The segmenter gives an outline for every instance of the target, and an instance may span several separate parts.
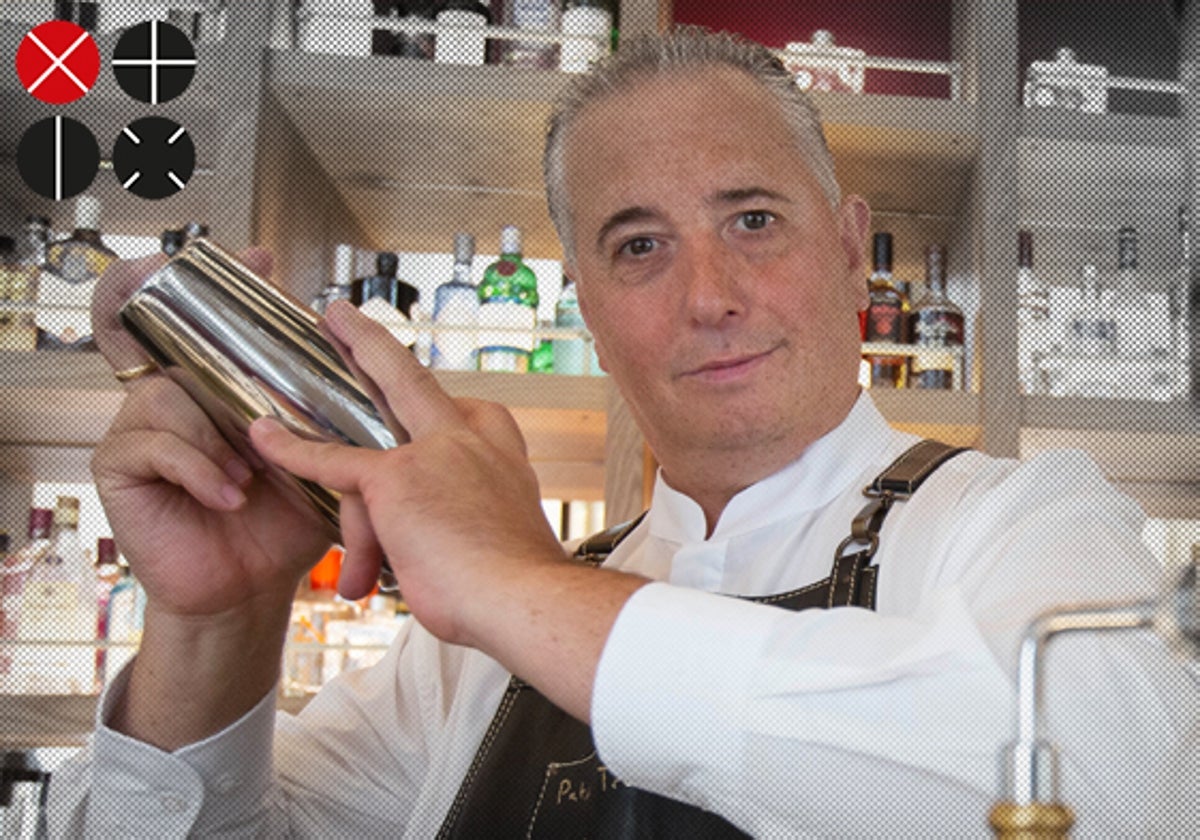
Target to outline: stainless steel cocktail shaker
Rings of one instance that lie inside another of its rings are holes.
[[[145,281],[119,311],[122,322],[167,374],[192,396],[236,449],[255,463],[247,435],[249,424],[259,417],[273,417],[304,437],[380,449],[394,446],[408,439],[402,429],[382,416],[332,340],[321,331],[319,316],[258,276],[221,247],[203,238],[194,240]],[[270,477],[321,516],[335,537],[339,530],[339,493],[269,466]]]

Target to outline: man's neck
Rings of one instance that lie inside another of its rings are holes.
[[[848,416],[848,412],[824,428],[810,430],[808,434],[744,449],[736,448],[675,453],[666,452],[660,458],[663,480],[673,489],[689,497],[699,505],[705,516],[706,538],[711,536],[724,509],[737,494],[797,461],[811,445],[837,427]]]

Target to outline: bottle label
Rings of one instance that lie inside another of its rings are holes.
[[[937,347],[961,346],[963,342],[963,317],[953,312],[930,310],[920,310],[911,316],[911,336],[914,344]]]
[[[866,336],[867,341],[884,341],[900,343],[904,342],[904,322],[902,305],[898,302],[894,303],[872,303],[867,313]]]
[[[508,349],[526,353],[531,352],[535,345],[533,331],[536,325],[536,310],[519,302],[509,300],[485,301],[478,310],[479,337],[478,338],[480,350]]]

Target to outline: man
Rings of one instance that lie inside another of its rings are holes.
[[[890,429],[855,382],[869,209],[855,196],[841,197],[813,109],[765,50],[727,37],[688,32],[629,44],[570,91],[556,112],[545,157],[550,206],[597,350],[661,463],[651,511],[621,538],[601,569],[569,561],[546,524],[518,428],[500,406],[448,398],[405,349],[348,306],[332,306],[326,318],[413,439],[385,453],[299,440],[267,420],[251,429],[258,455],[342,492],[343,595],[367,593],[385,554],[420,625],[409,624],[380,665],[328,685],[298,717],[271,715],[282,641],[296,582],[324,547],[312,522],[275,495],[165,376],[138,378],[93,463],[111,525],[149,597],[141,652],[104,697],[94,746],[51,785],[56,830],[107,836],[653,836],[987,836],[986,814],[998,792],[997,759],[1014,726],[1014,659],[1020,632],[1041,609],[1067,601],[1123,600],[1152,592],[1156,571],[1139,541],[1140,513],[1077,454],[1051,454],[1024,466],[967,452],[940,464],[911,499],[891,506],[867,574],[838,572],[866,487],[917,441]],[[1064,799],[1077,810],[1082,836],[1145,835],[1170,784],[1167,759],[1198,714],[1195,691],[1152,637],[1135,640],[1081,639],[1063,643],[1048,686],[1049,732],[1064,752]],[[112,327],[112,304],[148,267],[110,275],[98,313],[102,345],[117,370],[137,369],[145,357]]]

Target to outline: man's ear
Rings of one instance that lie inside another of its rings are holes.
[[[856,296],[861,297],[859,309],[866,309],[868,303],[866,286],[863,280],[868,274],[866,259],[867,240],[870,228],[871,213],[867,201],[856,195],[847,195],[843,199],[839,208],[838,218],[839,228],[839,242],[846,262],[848,279],[857,284]]]

